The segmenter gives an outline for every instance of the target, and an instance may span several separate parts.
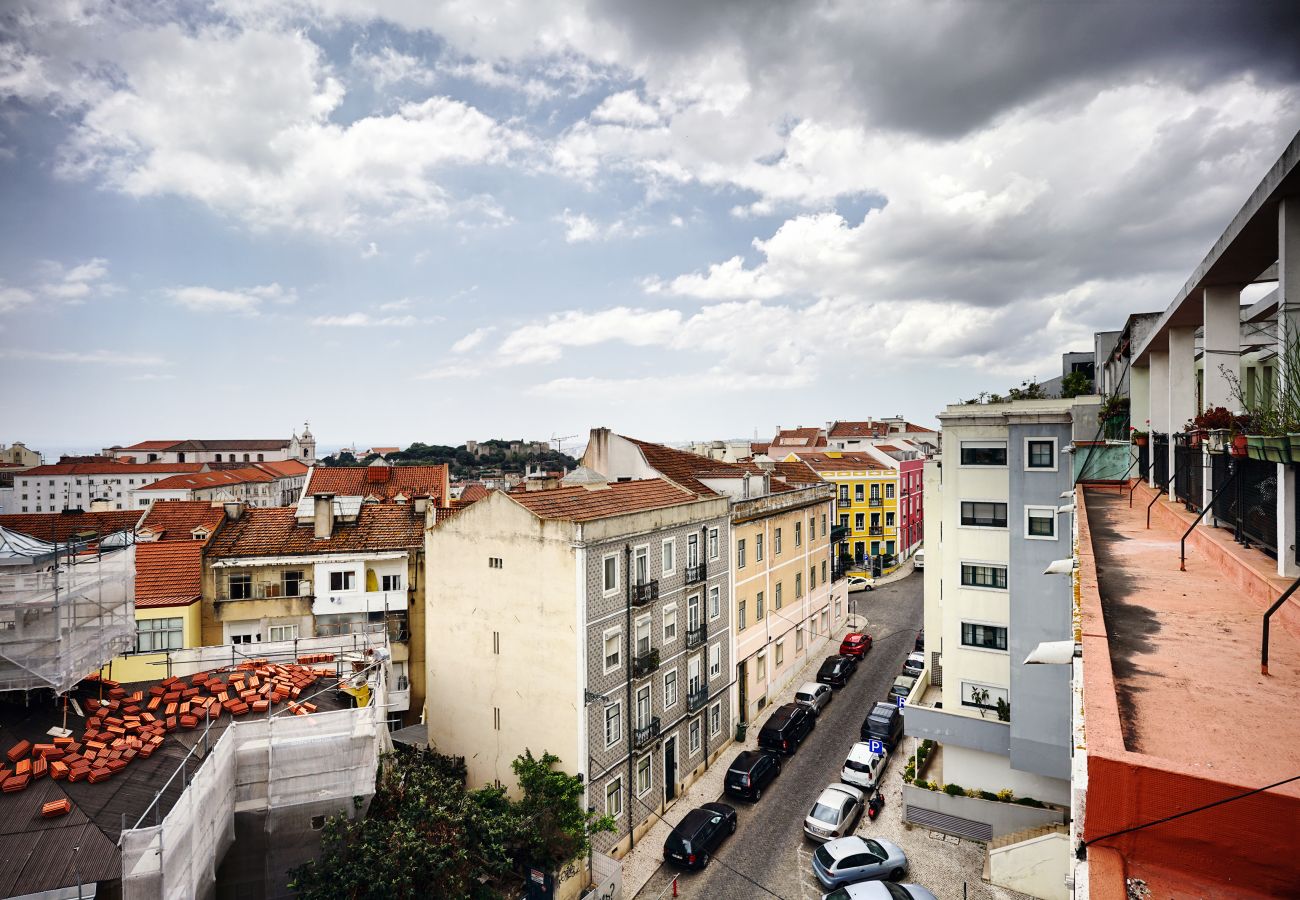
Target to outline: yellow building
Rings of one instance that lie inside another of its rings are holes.
[[[885,561],[895,559],[902,550],[898,518],[899,474],[896,468],[883,464],[867,452],[856,451],[818,450],[787,454],[785,461],[801,461],[823,479],[836,486],[836,514],[839,540],[836,554],[837,566],[847,565],[853,572],[870,570],[872,559],[878,557]],[[894,562],[882,569],[887,572]]]

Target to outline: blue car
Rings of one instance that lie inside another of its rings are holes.
[[[902,848],[888,841],[850,836],[826,842],[813,853],[813,869],[820,882],[827,890],[855,882],[877,879],[901,880],[907,872],[908,863]]]

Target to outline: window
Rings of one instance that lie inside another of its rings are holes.
[[[1007,528],[1007,504],[1001,502],[961,501],[961,525],[973,527]]]
[[[737,615],[737,630],[741,631],[745,630],[747,626],[746,601],[742,599],[738,602]]]
[[[802,572],[796,572],[794,578],[795,598],[798,599],[803,596],[803,581]]]
[[[860,483],[855,485],[854,486],[855,500],[860,503],[864,501],[865,497],[865,486]]]
[[[783,665],[784,657],[784,642],[782,641],[776,643],[775,650],[775,665],[778,669]]]
[[[663,614],[663,640],[665,644],[675,640],[677,633],[677,608],[676,604],[671,604],[664,607]]]
[[[635,726],[638,730],[646,728],[650,725],[651,720],[652,706],[651,688],[648,683],[638,689],[635,704]]]
[[[761,533],[755,536],[755,555],[756,561],[762,561],[764,557],[764,537]]]
[[[820,615],[821,619],[821,630],[825,633],[829,633],[828,624],[828,612],[823,609]]]
[[[281,625],[272,625],[268,628],[270,641],[286,641],[299,639],[299,626],[296,624],[283,624]]]
[[[283,592],[286,597],[294,597],[302,595],[302,570],[286,570],[281,573],[281,577]]]
[[[804,630],[802,626],[800,626],[796,629],[795,644],[795,648],[796,652],[803,649],[804,643]]]
[[[809,568],[809,583],[808,585],[810,594],[816,587],[816,567],[815,565]]]
[[[604,672],[608,673],[621,665],[621,629],[615,628],[604,632]]]
[[[709,559],[717,559],[719,555],[719,533],[717,528],[710,528],[708,535],[708,549]]]
[[[811,544],[816,538],[816,519],[815,515],[810,515],[808,522],[808,538]]]
[[[838,503],[843,504],[850,504],[849,485],[840,485],[839,490]]]
[[[887,483],[885,486],[885,499],[893,499],[895,495],[895,485],[892,483]]]
[[[854,517],[854,530],[859,532],[865,530],[866,524],[865,513],[857,513]]]
[[[634,583],[638,585],[646,584],[649,580],[648,547],[637,547],[633,553],[633,567]]]
[[[736,564],[737,568],[744,568],[746,565],[746,540],[742,538],[737,540],[736,557]]]
[[[651,766],[652,757],[648,754],[638,761],[636,769],[637,789],[637,795],[642,796],[650,790],[652,785]]]
[[[390,575],[381,575],[381,591],[398,591],[402,589],[401,581],[403,577],[399,574],[394,574]]]
[[[1005,467],[1007,463],[1007,446],[1005,441],[961,441],[960,464],[964,466],[986,466]]]
[[[607,749],[615,745],[621,738],[621,704],[618,700],[605,708],[605,740]]]
[[[606,785],[606,814],[616,818],[622,814],[622,790],[621,777],[614,779]]]
[[[183,648],[183,617],[172,618],[146,619],[137,621],[137,631],[136,652],[144,653]]]
[[[245,574],[231,574],[229,577],[229,595],[231,599],[250,599],[253,595],[251,574],[243,573]]]
[[[603,558],[603,590],[607,594],[617,591],[618,587],[618,560],[616,555],[608,555]]]
[[[716,703],[710,709],[709,713],[710,731],[710,736],[717,736],[721,731],[721,703]]]
[[[1049,470],[1055,471],[1057,467],[1056,460],[1056,440],[1052,438],[1027,438],[1026,443],[1025,464],[1027,469]]]
[[[700,718],[690,720],[688,729],[689,749],[692,754],[699,752],[701,748],[701,735]]]
[[[778,581],[775,586],[774,604],[774,608],[778,610],[783,607],[783,584]]]
[[[1004,566],[961,563],[961,585],[969,587],[975,587],[1005,590],[1007,586],[1007,568]]]
[[[758,591],[756,594],[756,604],[755,609],[756,611],[755,620],[759,621],[763,619],[765,614],[764,603],[764,595],[763,591]]]
[[[821,565],[821,579],[823,583],[827,583],[827,568],[828,564],[827,560],[822,560]]]
[[[782,551],[782,531],[779,527],[774,530],[774,552],[776,555],[780,555]]]
[[[802,522],[797,520],[794,524],[794,544],[796,548],[800,547],[802,544]]]
[[[352,570],[330,572],[330,589],[333,591],[349,591],[354,589],[356,572]]]
[[[709,676],[710,680],[719,676],[721,672],[721,647],[720,643],[716,643],[710,646],[709,657]]]
[[[849,514],[844,514],[840,516],[839,523],[840,527],[848,529],[849,525]]]
[[[675,539],[663,540],[662,547],[661,568],[664,575],[672,574],[675,570]]]
[[[837,621],[841,618],[842,602],[839,596],[837,594],[834,601],[834,614]]]
[[[646,615],[635,621],[634,641],[634,653],[639,657],[643,656],[651,651],[651,615]]]
[[[824,538],[828,534],[828,515],[824,513],[821,518],[821,533]]]
[[[977,683],[961,681],[961,701],[962,705],[988,710],[996,710],[998,699],[1008,703],[1009,697],[1008,692],[1005,688]]]
[[[1055,539],[1056,513],[1055,507],[1026,507],[1026,523],[1025,534],[1027,538],[1036,539]]]
[[[709,620],[717,619],[720,615],[720,587],[714,586],[709,589],[708,600]]]
[[[678,678],[677,671],[675,668],[665,673],[663,683],[664,705],[665,709],[673,707],[677,703],[678,697]]]
[[[701,658],[698,654],[688,659],[688,694],[693,694],[699,691],[702,685],[701,668]]]
[[[760,682],[766,679],[767,674],[766,667],[766,653],[759,653],[756,658],[756,669],[755,674],[756,680]]]
[[[963,646],[989,650],[1007,651],[1007,628],[1003,626],[986,625],[982,624],[963,622],[961,626],[961,642]]]

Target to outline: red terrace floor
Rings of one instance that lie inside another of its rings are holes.
[[[1200,527],[1188,541],[1187,571],[1179,572],[1179,539],[1193,519],[1180,506],[1157,500],[1150,531],[1146,527],[1146,506],[1153,494],[1139,486],[1130,510],[1127,494],[1108,488],[1086,488],[1081,508],[1080,549],[1089,780],[1086,835],[1088,839],[1300,775],[1300,602],[1292,601],[1273,618],[1269,677],[1259,671],[1262,613],[1291,581],[1276,577],[1272,559],[1234,544],[1228,531]],[[1293,846],[1300,826],[1300,781],[1263,794],[1105,843],[1119,851],[1127,876],[1147,878],[1154,898],[1300,896],[1300,865]],[[1097,874],[1107,869],[1106,852],[1090,853]]]

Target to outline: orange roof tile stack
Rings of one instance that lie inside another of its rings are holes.
[[[696,501],[696,495],[663,479],[658,478],[615,483],[594,490],[583,486],[563,486],[553,489],[528,492],[512,492],[505,495],[541,518],[571,521],[586,521],[666,507]]]

